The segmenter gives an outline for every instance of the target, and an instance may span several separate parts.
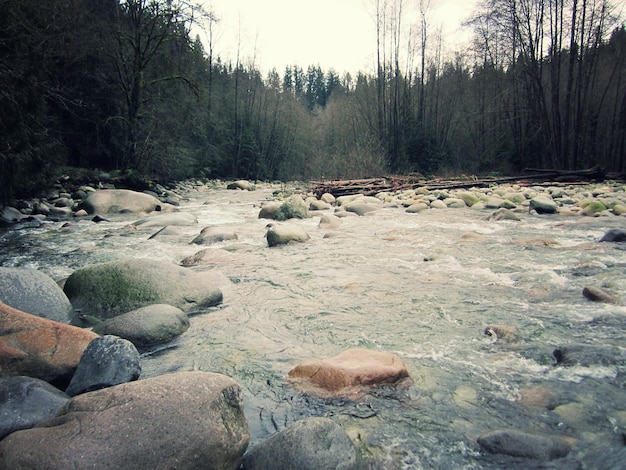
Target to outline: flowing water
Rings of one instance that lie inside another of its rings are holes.
[[[304,226],[312,238],[306,243],[269,248],[264,238],[268,221],[258,218],[260,203],[272,197],[272,186],[249,192],[214,189],[191,193],[180,209],[197,215],[199,226],[180,227],[180,236],[149,238],[158,228],[131,230],[126,226],[138,217],[118,214],[100,225],[89,221],[49,223],[37,228],[13,229],[0,234],[0,266],[34,267],[60,280],[82,265],[122,258],[150,258],[177,263],[205,247],[188,243],[208,224],[232,228],[240,239],[216,244],[215,265],[192,269],[217,269],[228,277],[223,305],[191,316],[191,328],[170,346],[144,356],[142,378],[182,370],[216,371],[231,376],[242,385],[253,445],[304,416],[329,416],[341,424],[368,455],[372,468],[529,468],[529,460],[483,454],[475,439],[487,430],[509,428],[575,437],[577,444],[567,463],[598,447],[623,445],[623,431],[626,427],[626,381],[622,364],[557,367],[551,353],[556,347],[570,345],[607,346],[623,353],[626,310],[623,306],[586,301],[581,292],[586,285],[603,286],[623,296],[626,292],[626,246],[618,243],[597,243],[607,229],[626,226],[626,219],[522,215],[522,221],[485,221],[489,212],[466,209],[431,210],[409,215],[400,207],[385,208],[365,217],[346,217],[338,230],[320,230],[319,217],[287,222]],[[359,400],[321,398],[295,391],[286,381],[288,371],[301,362],[333,356],[352,347],[394,352],[405,361],[413,382],[409,387],[375,389]],[[516,327],[520,340],[509,344],[483,333],[490,323]],[[550,406],[530,406],[524,396],[548,396]]]

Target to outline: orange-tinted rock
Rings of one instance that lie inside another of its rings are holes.
[[[343,352],[334,357],[299,365],[292,369],[289,373],[290,378],[301,383],[307,383],[333,393],[343,391],[344,389],[395,383],[409,376],[407,369],[401,358],[391,353],[364,349],[352,349]]]
[[[51,382],[69,380],[76,368],[87,345],[99,335],[90,331],[39,317],[20,311],[0,302],[0,377],[23,375],[42,379]]]

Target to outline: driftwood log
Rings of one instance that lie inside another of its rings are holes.
[[[482,178],[466,176],[450,180],[436,179],[425,179],[419,176],[390,176],[377,178],[349,180],[315,181],[310,182],[312,192],[319,197],[325,193],[329,193],[336,197],[355,194],[372,195],[385,191],[393,192],[411,189],[424,188],[430,190],[438,190],[459,189],[475,187],[484,187],[492,185],[507,183],[514,183],[522,185],[535,185],[548,183],[553,184],[582,184],[605,179],[608,175],[601,167],[597,166],[592,168],[581,170],[525,169],[527,174],[521,176],[499,177],[488,177]]]

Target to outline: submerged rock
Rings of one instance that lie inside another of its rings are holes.
[[[202,229],[199,235],[194,238],[191,243],[201,245],[205,245],[217,243],[225,241],[238,240],[238,235],[234,231],[230,229],[217,226],[209,226]]]
[[[619,229],[611,229],[604,234],[600,240],[600,242],[626,242],[626,231]]]
[[[182,310],[167,304],[157,304],[147,306],[122,314],[98,324],[93,328],[94,332],[104,335],[114,335],[128,340],[138,348],[150,347],[173,339],[187,331],[190,325],[188,317]]]
[[[492,338],[494,342],[513,343],[519,341],[520,337],[518,332],[516,328],[512,326],[506,325],[491,324],[486,327],[484,331],[484,334]]]
[[[133,223],[134,226],[143,228],[154,227],[179,226],[192,226],[198,224],[198,220],[193,214],[186,212],[170,212],[168,213],[162,213],[141,219]]]
[[[557,348],[553,351],[553,357],[555,358],[557,365],[568,366],[572,366],[579,365],[584,367],[597,366],[603,366],[626,365],[626,351],[620,348],[607,346],[583,345],[570,345]]]
[[[63,323],[69,323],[74,313],[72,305],[63,291],[55,281],[43,272],[34,269],[24,268],[12,268],[0,267],[0,301],[14,308],[34,315]]]
[[[217,279],[216,274],[209,272],[198,272],[170,263],[144,259],[132,259],[115,261],[87,266],[72,272],[63,289],[76,309],[81,309],[81,315],[90,315],[102,320],[151,304],[169,304],[186,311],[210,307],[222,303],[222,292],[217,286],[221,279]],[[83,324],[79,314],[74,318],[73,323]]]
[[[409,377],[408,371],[402,359],[394,354],[386,352],[363,349],[350,349],[334,357],[311,362],[299,365],[289,371],[289,377],[300,385],[309,384],[329,392],[337,394],[360,392],[359,388],[385,384],[392,384]]]
[[[70,400],[69,396],[41,379],[23,376],[17,376],[8,378],[0,379],[0,425],[0,440],[14,431],[31,428],[46,419],[53,418],[66,403]]]
[[[604,289],[597,286],[587,286],[583,288],[583,296],[591,301],[595,301],[608,303],[613,304],[619,304],[620,300],[618,296]]]
[[[290,470],[294,469],[303,470],[336,469],[350,470],[364,468],[360,452],[344,430],[329,418],[316,417],[302,420],[295,423],[284,430],[275,434],[263,442],[254,447],[244,456],[241,468],[245,470]]]
[[[0,377],[23,375],[34,377],[53,383],[67,383],[71,378],[85,349],[92,340],[99,336],[90,331],[39,317],[20,311],[0,302]]]
[[[492,431],[482,434],[477,440],[478,444],[487,451],[494,454],[503,454],[516,457],[522,457],[547,461],[565,457],[570,451],[573,444],[572,439],[568,439],[563,437],[530,433],[514,429],[505,429]]]
[[[38,427],[13,433],[0,442],[0,469],[28,468],[32,469],[73,468],[124,469],[147,470],[177,468],[237,469],[249,441],[249,429],[244,415],[241,389],[235,381],[221,374],[202,372],[181,372],[128,383],[76,396],[63,409],[57,417],[44,422]]]

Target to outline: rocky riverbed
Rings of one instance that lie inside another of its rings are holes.
[[[5,208],[1,215],[10,226],[0,233],[0,267],[7,269],[33,268],[63,285],[73,308],[59,307],[73,324],[115,337],[137,332],[147,321],[141,302],[131,300],[137,289],[126,289],[114,302],[101,281],[112,277],[128,288],[138,276],[131,269],[151,272],[150,298],[140,289],[139,301],[168,306],[169,336],[128,337],[139,349],[140,382],[183,373],[187,382],[200,372],[225,375],[223,387],[240,386],[250,442],[244,462],[252,469],[277,448],[289,447],[278,436],[330,435],[338,424],[350,442],[334,453],[352,465],[373,468],[619,468],[626,452],[626,352],[624,342],[626,283],[626,193],[624,184],[609,182],[589,185],[501,186],[454,191],[411,190],[367,196],[313,198],[304,185],[186,182],[133,200],[101,199],[102,192],[86,187]],[[329,372],[310,381],[310,372],[330,365]],[[241,436],[233,441],[234,457],[245,448]],[[302,449],[298,467],[315,461]],[[132,317],[108,326],[119,314],[131,312]]]

